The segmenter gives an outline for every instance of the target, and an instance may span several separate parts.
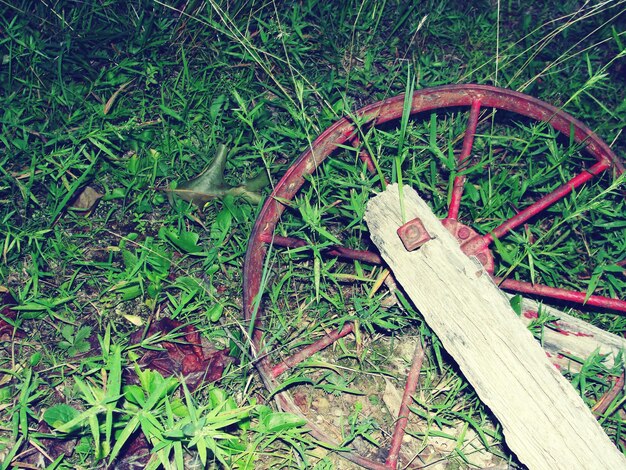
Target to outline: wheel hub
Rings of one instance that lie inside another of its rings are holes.
[[[445,218],[441,222],[447,230],[459,241],[461,250],[467,255],[476,257],[489,274],[493,274],[495,269],[494,257],[491,251],[481,235],[471,228],[455,219],[449,218]]]

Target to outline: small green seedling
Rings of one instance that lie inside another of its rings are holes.
[[[92,331],[91,327],[85,326],[77,329],[70,325],[65,325],[61,330],[61,334],[64,339],[59,342],[58,347],[67,352],[68,355],[72,357],[89,351],[91,347],[87,339],[88,339]]]

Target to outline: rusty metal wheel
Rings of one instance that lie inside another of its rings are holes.
[[[518,92],[480,85],[451,85],[415,91],[410,102],[402,95],[361,108],[350,118],[341,119],[324,131],[287,171],[265,203],[254,226],[249,243],[244,270],[244,318],[250,325],[259,374],[283,410],[302,415],[286,385],[281,376],[318,352],[356,330],[354,320],[359,321],[358,312],[351,316],[337,309],[372,294],[372,289],[341,284],[346,280],[370,282],[371,267],[383,263],[368,239],[361,209],[367,198],[401,173],[404,183],[429,194],[427,199],[468,255],[476,256],[503,290],[541,298],[545,302],[574,304],[626,313],[626,302],[608,295],[589,295],[583,288],[594,268],[584,264],[599,253],[594,244],[603,242],[594,225],[601,223],[610,230],[605,220],[582,209],[608,211],[599,201],[620,201],[623,197],[618,191],[625,165],[598,136],[580,122],[558,108]],[[340,452],[344,457],[369,469],[396,468],[402,437],[402,426],[397,426],[386,446],[392,450],[381,460],[349,451]],[[548,243],[553,250],[569,236],[582,239],[575,251],[562,253],[564,259],[546,267],[538,254]],[[290,309],[289,304],[297,305],[291,326],[267,313],[273,308]],[[327,430],[309,421],[312,436],[338,449],[342,443],[329,440]],[[405,396],[413,394],[419,373],[417,353]],[[404,322],[391,319],[369,328],[393,329]],[[582,193],[586,195],[581,207],[568,213]],[[513,138],[523,143],[516,153],[509,149]],[[503,200],[494,206],[489,199],[496,193]],[[504,180],[510,194],[498,194]],[[290,300],[278,300],[286,290],[292,293]],[[328,260],[329,266],[320,267],[320,259]],[[326,278],[328,291],[319,288]],[[574,218],[578,221],[574,228],[569,224]],[[397,139],[404,141],[397,150]]]

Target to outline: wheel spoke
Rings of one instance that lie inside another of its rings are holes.
[[[409,406],[412,402],[415,391],[417,387],[425,353],[422,347],[419,339],[415,350],[412,365],[407,376],[405,389],[403,395],[400,408],[391,441],[390,448],[385,465],[389,468],[395,470],[397,467],[400,450],[408,421],[409,412],[410,412]]]
[[[358,150],[359,154],[359,159],[366,164],[367,170],[372,174],[376,174],[376,168],[373,159],[367,150],[363,149]],[[357,149],[361,146],[361,142],[359,138],[356,134],[351,141],[351,145]]]
[[[585,305],[626,312],[626,301],[602,296],[593,295],[585,302],[586,293],[574,291],[521,281],[493,277],[494,281],[503,289],[564,301]],[[342,246],[333,245],[324,249],[324,253],[330,256],[336,256],[346,259],[363,261],[375,265],[382,265],[383,261],[379,254],[370,251],[350,249]],[[293,237],[274,236],[273,245],[289,248],[295,248],[304,247],[310,245],[304,240]],[[273,240],[263,240],[270,244]]]
[[[484,242],[488,245],[492,242],[494,237],[499,238],[523,224],[531,218],[555,203],[569,194],[575,189],[587,182],[607,169],[612,165],[607,161],[600,161],[589,168],[585,170],[566,183],[537,201],[520,212],[497,227],[489,233],[483,236]]]
[[[461,153],[458,158],[457,171],[463,170],[466,163],[470,156],[472,149],[480,112],[481,104],[480,100],[473,100],[471,107],[468,122],[465,132]],[[466,176],[461,174],[456,176],[454,180],[450,203],[449,207],[448,218],[453,219],[457,219],[458,215]]]
[[[382,258],[376,253],[369,251],[352,249],[336,245],[332,245],[323,249],[324,253],[331,256],[335,256],[346,259],[362,261],[370,264],[377,265],[383,264]],[[273,236],[262,236],[261,240],[266,243],[272,243],[273,245],[288,248],[297,248],[309,246],[309,243],[302,239],[293,237]]]
[[[353,323],[347,323],[342,329],[333,331],[329,333],[323,338],[303,348],[291,356],[283,360],[272,368],[271,373],[273,378],[276,378],[287,370],[293,367],[325,348],[339,339],[347,335],[353,331],[354,327]]]
[[[571,291],[566,289],[556,288],[539,284],[532,284],[527,282],[508,279],[503,279],[495,277],[494,280],[501,288],[524,294],[529,294],[552,299],[590,306],[619,311],[626,312],[626,301],[601,296],[591,295],[585,302],[586,292]]]

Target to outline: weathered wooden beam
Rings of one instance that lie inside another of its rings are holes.
[[[403,221],[398,185],[389,185],[386,191],[370,200],[365,217],[373,240],[396,278],[476,391],[481,400],[488,406],[502,426],[507,445],[529,469],[626,469],[626,459],[613,444],[573,388],[548,360],[545,353],[511,308],[507,297],[494,284],[478,262],[462,253],[457,242],[413,189],[403,187],[403,205],[406,217]],[[418,217],[432,239],[413,251],[407,251],[396,231],[405,222]]]
[[[596,352],[605,356],[604,363],[608,368],[612,367],[620,354],[626,352],[626,339],[596,327],[585,321],[574,317],[556,308],[541,304],[531,299],[522,298],[522,311],[521,320],[527,326],[536,319],[535,315],[541,310],[541,312],[555,318],[544,330],[542,336],[542,347],[550,356],[551,362],[560,366],[563,370],[580,371],[580,364],[570,360],[567,356],[574,357],[584,361]],[[620,357],[621,363],[624,366],[624,357]]]

